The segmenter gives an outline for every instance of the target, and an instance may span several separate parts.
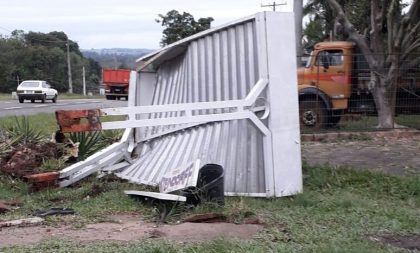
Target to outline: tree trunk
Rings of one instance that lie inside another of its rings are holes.
[[[388,80],[383,77],[379,77],[379,84],[375,85],[372,93],[374,98],[378,115],[378,124],[377,128],[394,128],[395,105],[395,101],[396,97],[395,90],[392,88],[396,85],[387,85]]]

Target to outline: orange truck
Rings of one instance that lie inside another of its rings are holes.
[[[130,69],[117,69],[104,68],[102,71],[102,83],[104,87],[106,99],[111,100],[119,99],[123,98],[128,99],[128,91],[130,75]]]
[[[351,42],[339,41],[333,41],[331,42],[321,42],[315,45],[312,53],[307,62],[306,66],[298,69],[298,83],[300,115],[300,123],[303,128],[310,129],[318,129],[325,126],[329,126],[337,124],[344,113],[376,113],[374,101],[369,89],[370,73],[369,67],[362,54],[358,53],[355,44]],[[420,69],[412,69],[405,75],[400,80],[397,91],[397,108],[404,111],[416,112],[420,112]]]

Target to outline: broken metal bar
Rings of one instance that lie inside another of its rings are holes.
[[[102,126],[100,120],[100,118],[103,114],[100,109],[94,109],[90,110],[76,110],[68,111],[62,110],[56,111],[56,116],[57,122],[60,128],[60,131],[64,133],[73,132],[94,131],[101,130]],[[88,123],[81,123],[82,119],[87,119]]]
[[[257,97],[264,89],[269,82],[265,79],[260,79],[255,85],[246,98],[241,100],[216,101],[175,104],[154,105],[144,106],[134,106],[114,108],[110,108],[87,110],[57,111],[56,116],[61,132],[73,132],[94,131],[104,129],[114,129],[136,127],[181,124],[178,122],[189,123],[194,123],[227,120],[238,119],[237,114],[243,112],[246,106],[250,106],[255,103]],[[107,122],[101,123],[100,117],[110,115],[126,115],[147,114],[167,112],[175,112],[177,111],[184,112],[186,116],[173,118],[174,117],[153,119],[133,120],[133,116],[124,124],[121,122]],[[192,116],[194,111],[205,110],[211,110],[220,109],[228,110],[228,112],[214,114],[210,113]],[[80,123],[83,118],[87,119],[89,123]],[[195,119],[193,122],[189,122],[188,119]],[[161,122],[176,122],[167,124]],[[202,118],[205,120],[198,120]]]

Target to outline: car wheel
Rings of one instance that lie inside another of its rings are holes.
[[[46,95],[44,94],[41,100],[42,103],[45,103],[46,99]]]
[[[55,95],[52,100],[53,103],[56,103],[57,101],[57,95]]]
[[[23,103],[24,101],[24,99],[23,98],[19,98],[19,103]]]
[[[30,100],[32,104],[33,103],[36,101],[33,99]]]

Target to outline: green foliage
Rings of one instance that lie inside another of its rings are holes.
[[[40,168],[40,171],[43,172],[58,171],[64,168],[65,166],[65,161],[61,159],[52,158],[44,161]]]
[[[303,32],[304,37],[305,39],[304,48],[310,49],[311,48],[317,43],[322,41],[325,37],[325,32],[324,23],[322,20],[318,19],[310,19],[309,24],[308,22]]]
[[[142,240],[122,243],[109,241],[86,243],[68,241],[64,238],[44,241],[31,246],[20,246],[8,248],[0,248],[2,252],[154,252],[347,252],[412,252],[369,239],[371,235],[384,233],[404,235],[420,233],[420,221],[417,216],[420,205],[420,177],[396,177],[372,172],[340,168],[304,166],[304,192],[292,197],[266,199],[260,198],[231,197],[226,199],[226,206],[221,210],[206,206],[201,206],[196,209],[183,211],[179,219],[193,213],[222,212],[232,218],[232,222],[241,222],[247,217],[256,216],[265,223],[264,229],[251,240],[238,240],[231,238],[222,238],[206,242],[188,243],[173,243],[162,239]],[[151,208],[125,195],[122,191],[130,189],[145,190],[140,186],[104,178],[89,177],[73,187],[57,189],[49,189],[27,195],[27,188],[23,183],[0,175],[0,199],[21,199],[23,205],[18,209],[0,216],[4,220],[26,217],[36,209],[44,209],[54,204],[74,208],[78,214],[72,218],[48,217],[47,221],[54,224],[64,222],[75,227],[81,227],[87,223],[106,221],[109,214],[134,212],[146,215],[153,213]]]
[[[332,35],[335,40],[346,40],[347,36],[340,28],[336,26],[336,15],[334,11],[330,6],[328,0],[309,0],[304,7],[304,15],[311,17],[303,32],[305,40],[304,48],[310,48],[315,44]],[[350,20],[354,25],[356,30],[363,34],[369,26],[370,19],[366,17],[370,17],[370,1],[368,0],[355,1],[347,0],[339,0],[338,2],[342,5]]]
[[[78,150],[78,160],[80,161],[85,159],[91,155],[105,147],[107,144],[101,141],[101,132],[99,131],[95,131],[93,132],[83,132],[71,133],[69,134],[69,138],[75,143],[79,143]]]
[[[156,22],[161,24],[165,28],[163,32],[163,36],[161,41],[161,45],[164,46],[170,44],[199,32],[203,31],[210,28],[211,22],[215,20],[211,17],[201,18],[196,21],[191,14],[186,12],[180,13],[176,10],[170,10],[166,15],[160,14],[158,19],[156,19]]]
[[[54,132],[58,130],[58,128],[55,116],[53,113],[40,113],[40,114],[24,116],[30,125],[33,129],[38,129],[43,135],[47,136],[51,136]],[[0,123],[1,121],[0,127],[6,128],[15,124],[16,118],[15,116],[10,116],[6,117],[1,117]]]
[[[64,91],[68,89],[67,84],[67,59],[66,44],[68,39],[72,67],[73,81],[73,85],[75,92],[81,92],[82,88],[82,67],[84,66],[86,70],[87,90],[94,90],[98,88],[100,77],[100,67],[95,61],[89,60],[83,57],[76,42],[69,40],[66,34],[62,32],[39,33],[31,32],[25,33],[21,30],[14,30],[9,38],[0,37],[0,92],[9,93],[16,90],[18,83],[24,80],[37,79],[48,81],[55,88],[60,92]]]
[[[117,130],[106,130],[102,131],[101,136],[101,141],[107,143],[107,144],[111,144],[116,142],[120,140],[122,136],[124,131],[120,129],[115,129]]]
[[[22,116],[21,118],[17,117],[13,118],[15,119],[14,123],[6,126],[4,126],[9,136],[9,139],[14,140],[11,142],[16,143],[20,143],[24,144],[31,143],[37,143],[41,141],[44,137],[44,136],[40,130],[34,127],[30,124],[30,122],[26,116]]]
[[[99,71],[100,73],[101,67],[105,68],[122,69],[136,69],[136,60],[142,56],[153,51],[150,49],[108,49],[110,50],[105,49],[99,50],[93,49],[91,50],[83,50],[83,55],[91,61],[95,62],[96,66],[99,67]],[[93,66],[93,64],[90,65]]]

